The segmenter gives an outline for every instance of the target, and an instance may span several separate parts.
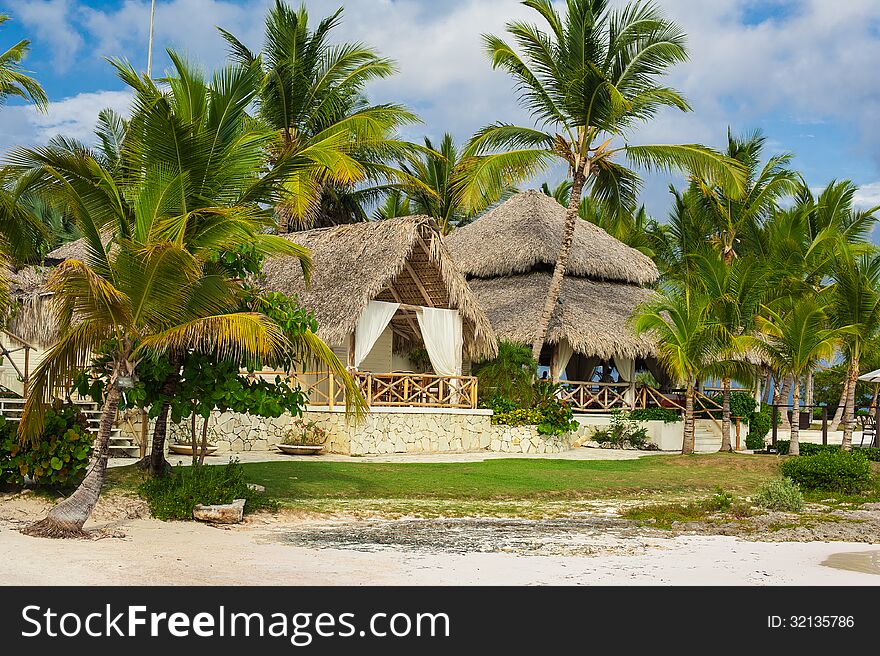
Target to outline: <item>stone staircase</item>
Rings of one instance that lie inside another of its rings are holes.
[[[133,458],[139,456],[140,448],[129,438],[124,436],[120,428],[114,427],[111,431],[108,450],[110,458]],[[25,401],[21,398],[0,398],[0,415],[9,421],[16,422],[20,421]],[[84,401],[75,401],[86,418],[89,426],[88,430],[93,434],[97,434],[100,422],[101,411],[94,402]]]
[[[721,434],[720,427],[716,426],[711,420],[699,420],[695,422],[695,453],[715,453],[719,451],[721,447]]]

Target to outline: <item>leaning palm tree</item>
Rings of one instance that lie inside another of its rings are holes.
[[[658,296],[636,310],[632,324],[638,335],[649,333],[657,340],[658,359],[666,371],[685,387],[685,417],[682,450],[683,455],[694,453],[695,429],[694,404],[698,379],[712,366],[716,365],[722,352],[721,328],[712,315],[712,299],[699,288],[690,288],[683,284],[667,284]]]
[[[713,181],[733,197],[742,191],[745,177],[740,164],[701,145],[659,145],[631,146],[625,142],[632,129],[654,117],[661,108],[672,107],[688,112],[690,106],[678,92],[658,82],[673,65],[686,61],[685,34],[650,2],[632,2],[618,9],[608,0],[567,0],[565,15],[559,13],[550,0],[527,0],[522,3],[540,13],[549,31],[524,22],[512,22],[506,25],[520,52],[497,36],[487,35],[483,38],[494,67],[506,70],[516,81],[522,104],[532,113],[539,129],[496,123],[478,132],[470,146],[475,154],[496,153],[483,161],[483,167],[495,167],[500,181],[513,162],[542,168],[555,159],[566,163],[572,184],[565,227],[545,305],[534,336],[533,353],[538,358],[559,296],[570,253],[582,191],[620,207],[634,207],[641,180],[634,171],[616,160],[624,155],[633,165],[648,169],[683,168]],[[476,200],[491,190],[473,187],[467,197]]]
[[[289,175],[284,183],[291,194],[278,208],[281,229],[286,230],[300,226],[313,226],[320,222],[322,213],[351,214],[352,208],[339,207],[356,185],[392,181],[419,186],[419,182],[387,164],[410,155],[417,147],[400,139],[397,134],[399,128],[420,121],[414,114],[399,104],[368,104],[364,89],[371,82],[388,78],[396,72],[394,63],[363,43],[332,44],[329,38],[341,21],[342,8],[311,27],[305,5],[295,10],[281,0],[277,0],[266,16],[264,49],[261,54],[254,53],[228,31],[220,31],[230,45],[232,60],[247,66],[256,65],[261,72],[261,82],[256,101],[259,118],[280,135],[277,156],[295,154],[306,148],[319,147],[328,153],[324,160]]]
[[[756,323],[762,333],[760,337],[747,336],[742,339],[744,344],[763,353],[772,364],[775,371],[794,380],[792,390],[791,455],[799,455],[799,442],[800,382],[806,372],[815,368],[818,362],[832,356],[849,327],[829,327],[828,306],[820,296],[807,294],[778,300],[773,307],[764,305]]]
[[[834,325],[839,327],[848,326],[852,327],[844,338],[844,350],[848,357],[847,375],[845,379],[846,395],[842,447],[847,450],[851,448],[855,419],[855,390],[866,345],[880,335],[880,254],[874,253],[855,254],[851,246],[841,242],[838,246],[839,251],[834,263],[832,277],[830,317]]]
[[[27,534],[51,537],[81,536],[83,526],[97,502],[105,478],[109,439],[122,393],[138,373],[138,363],[148,356],[186,350],[256,361],[270,359],[287,346],[280,328],[263,314],[234,312],[239,300],[239,285],[206,272],[206,262],[172,241],[141,242],[125,239],[119,241],[113,254],[93,258],[93,265],[70,259],[54,269],[46,286],[53,295],[61,336],[35,370],[20,426],[21,440],[40,439],[44,408],[60,389],[69,389],[75,377],[83,368],[89,354],[110,343],[110,373],[98,431],[86,477],[74,493],[52,509],[46,518],[24,529]]]

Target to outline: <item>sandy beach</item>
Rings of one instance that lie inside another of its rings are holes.
[[[12,585],[209,585],[213,584],[292,585],[880,585],[880,544],[838,542],[752,542],[728,535],[664,535],[658,531],[640,531],[585,518],[547,521],[482,519],[434,520],[400,519],[396,520],[299,517],[290,513],[255,515],[239,526],[223,528],[189,522],[162,522],[149,518],[141,502],[134,499],[104,499],[89,526],[96,531],[97,539],[60,541],[26,537],[17,531],[47,508],[45,499],[18,496],[0,501],[0,550],[8,556],[0,561],[0,582]]]

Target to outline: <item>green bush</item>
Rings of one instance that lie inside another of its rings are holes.
[[[607,442],[615,446],[621,446],[627,443],[636,448],[645,448],[648,444],[647,429],[637,421],[631,418],[631,414],[616,410],[612,416],[611,422],[607,428],[594,430],[591,440],[602,443]]]
[[[858,452],[863,454],[869,461],[876,462],[880,462],[880,448],[868,447],[864,448],[859,448]]]
[[[754,415],[757,403],[751,393],[742,391],[732,391],[730,395],[730,407],[731,417],[739,417],[747,421]],[[723,405],[723,394],[716,394],[711,397],[719,406]]]
[[[811,443],[799,442],[799,455],[805,456],[814,455],[822,452],[835,451],[840,451],[840,445],[826,445]],[[790,440],[778,440],[776,444],[777,451],[781,455],[789,455],[790,451]]]
[[[837,450],[825,450],[814,455],[793,457],[782,464],[781,469],[782,476],[790,478],[802,488],[808,490],[818,490],[834,492],[853,493],[861,492],[871,484],[871,469],[869,461],[863,454]]]
[[[0,482],[23,485],[26,477],[32,478],[38,485],[59,488],[75,486],[84,478],[94,437],[88,431],[87,421],[76,406],[71,404],[57,404],[45,412],[43,434],[37,439],[22,445],[17,434],[18,424],[0,417]]]
[[[653,407],[655,408],[650,408],[635,410],[630,413],[630,419],[637,421],[662,421],[666,423],[676,423],[681,421],[681,415],[679,411],[668,408]]]
[[[794,512],[799,512],[804,507],[804,500],[799,486],[790,478],[786,478],[770,480],[762,486],[755,498],[755,503],[767,509]]]
[[[480,407],[486,409],[490,409],[496,414],[501,414],[508,413],[521,408],[521,407],[516,401],[499,396],[493,396],[484,400],[480,403]]]
[[[492,423],[514,426],[532,425],[536,426],[539,434],[555,436],[563,435],[578,429],[578,423],[573,418],[571,407],[558,401],[541,408],[518,408],[505,412],[496,412],[492,417]]]
[[[753,450],[762,450],[765,445],[765,439],[771,428],[772,419],[769,413],[762,411],[752,415],[749,420],[749,432],[746,438],[746,448]]]
[[[733,506],[734,496],[730,493],[725,491],[720,486],[716,486],[716,491],[715,495],[706,501],[705,504],[706,509],[711,512],[725,512]]]
[[[139,492],[147,500],[151,513],[157,518],[163,520],[191,520],[194,507],[200,505],[228,504],[237,499],[246,499],[245,512],[250,513],[262,508],[273,508],[274,503],[249,488],[244,478],[244,470],[238,461],[233,460],[224,466],[207,466],[187,467],[177,466],[170,476],[150,478],[139,487]]]

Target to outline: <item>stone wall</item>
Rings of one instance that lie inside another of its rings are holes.
[[[304,420],[315,422],[328,432],[325,452],[348,455],[377,455],[399,453],[452,453],[475,452],[484,450],[507,453],[550,454],[563,452],[581,444],[589,433],[582,428],[566,436],[554,437],[540,435],[534,426],[515,427],[491,424],[491,410],[427,410],[408,408],[396,409],[380,408],[368,413],[360,424],[355,425],[348,421],[344,413],[319,410],[304,412]],[[270,450],[284,438],[294,420],[290,415],[269,419],[233,413],[214,413],[209,424],[209,441],[219,447],[218,453],[233,453]],[[190,442],[190,426],[187,422],[179,425],[169,424],[169,440]],[[199,419],[197,430],[200,436],[201,423]]]

